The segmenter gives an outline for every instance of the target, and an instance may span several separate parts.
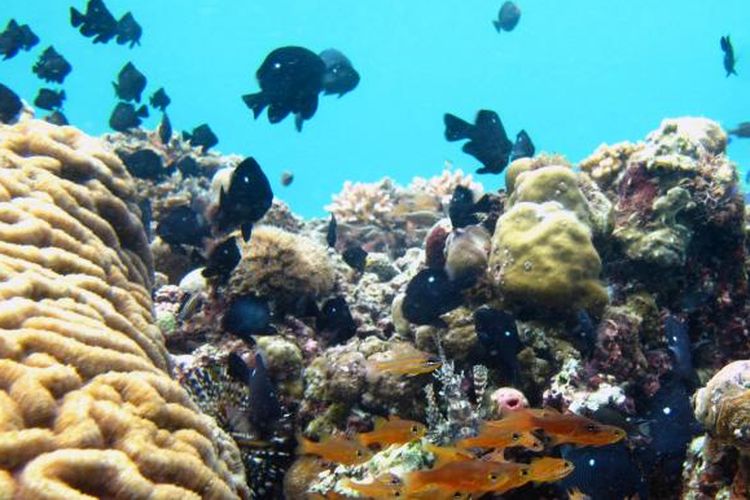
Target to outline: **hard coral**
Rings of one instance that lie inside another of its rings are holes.
[[[357,222],[374,223],[387,226],[387,220],[392,209],[396,193],[396,187],[391,179],[386,178],[376,183],[365,183],[346,181],[341,192],[333,197],[332,203],[324,208],[332,213],[342,222]]]
[[[269,226],[257,226],[253,231],[251,239],[242,246],[242,259],[232,273],[229,284],[231,295],[254,293],[276,301],[278,307],[291,310],[305,298],[318,298],[332,292],[335,277],[333,267],[324,247],[308,238]]]
[[[169,360],[153,318],[150,294],[152,263],[144,231],[137,215],[134,184],[119,160],[99,143],[71,127],[58,127],[39,121],[23,121],[14,126],[0,126],[0,329],[0,442],[2,446],[0,469],[3,496],[22,498],[85,498],[129,495],[230,498],[248,494],[236,446],[210,419],[199,412],[186,393],[168,376]]]
[[[695,393],[693,400],[696,418],[702,423],[712,437],[720,441],[734,446],[742,450],[750,450],[750,360],[733,361],[720,370],[706,385]]]

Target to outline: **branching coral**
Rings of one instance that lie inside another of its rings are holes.
[[[352,222],[381,223],[388,218],[393,206],[396,195],[396,187],[391,179],[386,178],[375,183],[366,183],[346,181],[341,192],[333,197],[332,203],[325,208],[343,222]]]
[[[150,295],[152,263],[145,234],[138,217],[133,183],[119,160],[98,142],[69,127],[58,127],[39,121],[23,121],[12,127],[0,125],[0,369],[0,473],[3,496],[22,498],[52,498],[133,497],[230,498],[247,494],[236,445],[209,418],[199,413],[185,392],[166,374],[169,364],[162,337],[153,321]]]

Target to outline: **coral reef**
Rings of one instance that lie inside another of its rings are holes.
[[[169,360],[160,332],[153,322],[150,296],[152,260],[136,203],[135,188],[122,163],[99,142],[70,127],[60,127],[28,119],[13,126],[0,126],[0,212],[1,326],[0,345],[2,372],[0,440],[3,444],[2,461],[3,495],[21,498],[88,498],[92,495],[110,497],[122,495],[193,498],[231,498],[249,495],[236,446],[209,418],[201,414],[185,392],[168,376]]]

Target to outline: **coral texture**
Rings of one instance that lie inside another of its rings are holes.
[[[135,498],[230,498],[247,494],[236,445],[200,412],[179,385],[168,377],[168,357],[160,334],[153,322],[150,293],[152,264],[145,233],[135,210],[135,187],[120,161],[97,141],[70,127],[58,127],[31,119],[0,131],[0,496],[23,498]]]

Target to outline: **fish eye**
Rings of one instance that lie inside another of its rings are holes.
[[[363,454],[361,450],[357,450],[356,452],[356,456],[358,457],[362,457],[363,455]]]
[[[521,475],[524,476],[528,476],[529,474],[529,470],[527,469],[522,469],[521,471]]]
[[[497,479],[497,475],[492,473],[488,475],[488,478],[492,481],[496,481]]]
[[[514,433],[512,434],[512,438],[514,441],[518,441],[521,437],[522,436],[518,433]]]
[[[396,491],[392,494],[396,497],[400,497],[401,495],[399,491]]]
[[[411,427],[411,432],[416,433],[418,432],[418,427],[415,425]]]

